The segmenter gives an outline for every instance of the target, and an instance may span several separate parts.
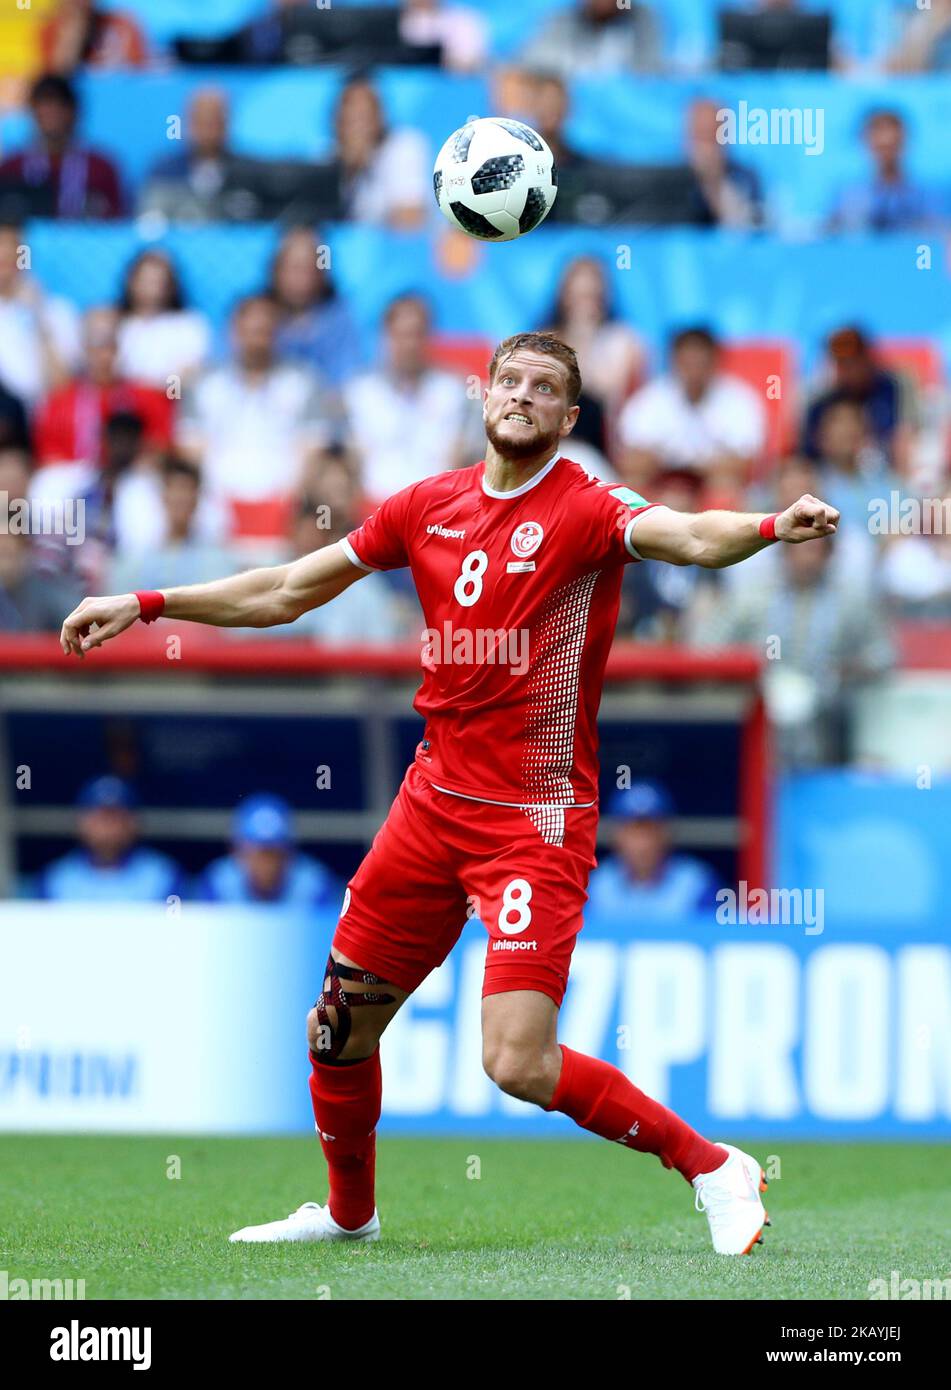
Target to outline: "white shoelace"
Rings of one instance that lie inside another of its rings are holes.
[[[319,1204],[312,1202],[306,1202],[294,1212],[288,1214],[288,1220],[302,1220],[304,1216],[321,1209]]]
[[[722,1216],[724,1208],[729,1207],[736,1198],[736,1194],[721,1188],[719,1194],[715,1189],[710,1198],[705,1202],[702,1196],[702,1188],[697,1188],[695,1198],[695,1209],[699,1212],[706,1213],[711,1221],[715,1222]]]

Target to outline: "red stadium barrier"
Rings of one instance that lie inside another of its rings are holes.
[[[136,627],[81,660],[63,653],[56,637],[45,634],[5,634],[0,637],[0,670],[94,672],[108,670],[153,672],[167,669],[173,675],[186,664],[189,670],[228,675],[267,677],[274,674],[362,675],[387,677],[412,676],[420,670],[420,650],[417,644],[329,646],[309,641],[270,639],[266,644],[252,639],[234,639],[218,630],[189,626],[181,660],[170,661],[166,641],[171,632],[181,635],[175,624],[161,621],[149,628]],[[756,655],[745,647],[705,653],[674,646],[650,646],[621,642],[614,645],[607,667],[607,680],[666,680],[692,682],[710,680],[733,684],[755,681],[761,665]]]

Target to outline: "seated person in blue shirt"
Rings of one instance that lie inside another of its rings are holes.
[[[918,183],[908,172],[905,161],[907,130],[903,116],[896,110],[881,108],[870,112],[864,121],[863,135],[871,166],[865,179],[846,186],[840,190],[830,213],[827,230],[835,232],[891,232],[933,226],[940,220],[941,201],[935,192]]]
[[[588,914],[642,922],[675,921],[715,906],[718,883],[712,868],[701,860],[685,854],[671,853],[668,820],[673,810],[669,794],[660,784],[644,780],[616,793],[609,803],[607,812],[617,819],[612,854],[606,857],[590,877]]]
[[[162,902],[181,893],[181,873],[175,862],[165,855],[139,844],[135,797],[130,785],[118,777],[107,775],[92,780],[83,787],[78,798],[77,847],[42,870],[38,882],[38,896],[55,901],[83,901]]]
[[[209,864],[199,880],[197,896],[204,901],[236,903],[258,903],[320,907],[339,904],[342,897],[342,885],[324,865],[298,851],[295,847],[290,807],[278,796],[259,794],[247,798],[238,805],[234,816],[231,852]]]
[[[832,371],[831,382],[811,399],[806,412],[803,428],[802,449],[810,459],[818,460],[822,454],[819,433],[820,423],[827,408],[844,400],[857,403],[863,409],[871,441],[883,450],[896,467],[903,471],[913,441],[914,423],[917,411],[913,390],[909,391],[896,374],[879,364],[873,342],[862,329],[854,325],[847,325],[832,331],[825,344]]]

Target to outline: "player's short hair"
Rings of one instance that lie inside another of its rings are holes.
[[[582,381],[576,353],[570,345],[554,335],[540,332],[528,332],[514,335],[502,341],[495,350],[489,366],[489,384],[493,384],[501,363],[516,352],[523,349],[554,358],[566,369],[568,385],[568,398],[570,407],[576,405],[582,389]]]

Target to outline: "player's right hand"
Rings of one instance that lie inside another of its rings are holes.
[[[74,654],[82,659],[85,653],[122,632],[140,617],[140,605],[136,594],[129,594],[105,597],[86,597],[65,620],[61,633],[61,645],[65,654]]]

